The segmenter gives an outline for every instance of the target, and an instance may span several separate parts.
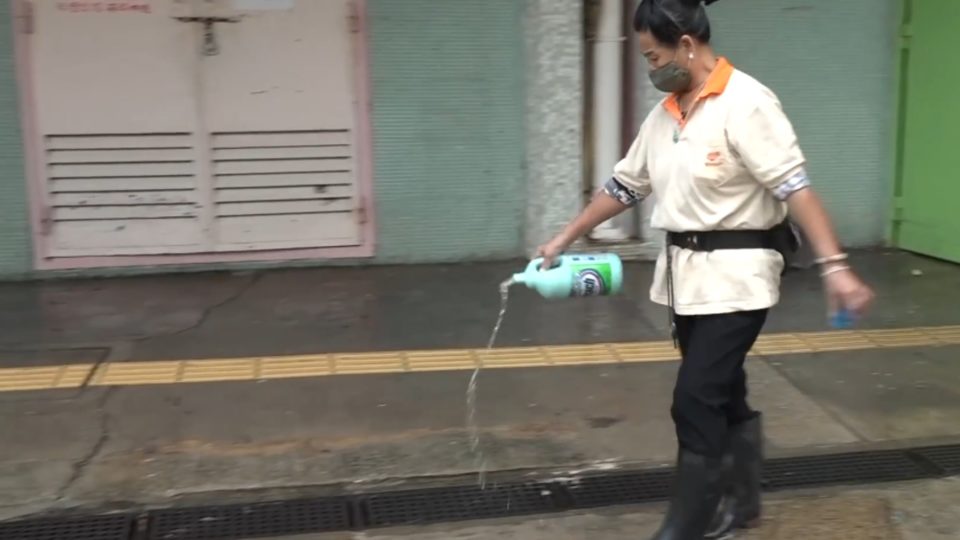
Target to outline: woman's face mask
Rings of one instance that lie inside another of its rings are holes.
[[[649,76],[653,85],[659,90],[663,92],[674,93],[679,93],[689,89],[692,81],[692,76],[689,68],[681,67],[675,59],[666,64],[649,72]]]

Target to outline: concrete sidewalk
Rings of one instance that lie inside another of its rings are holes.
[[[0,518],[66,508],[119,508],[274,498],[322,491],[335,483],[360,491],[422,478],[461,475],[475,471],[465,432],[465,399],[469,371],[441,371],[151,385],[97,386],[0,394]],[[212,274],[0,286],[0,368],[191,359],[198,365],[223,357],[475,347],[485,343],[497,309],[496,285],[520,263],[452,267],[297,270],[245,275]],[[960,441],[960,347],[919,340],[908,346],[754,357],[749,365],[753,402],[767,413],[770,456],[853,449]],[[479,418],[484,450],[491,469],[569,475],[585,470],[669,463],[675,450],[668,408],[676,362],[648,362],[484,370],[480,380]],[[665,313],[645,300],[651,267],[639,264],[629,267],[629,292],[621,297],[547,303],[522,290],[514,295],[499,346],[664,340],[666,333]],[[891,329],[960,324],[960,267],[901,254],[864,253],[854,260],[880,292],[877,308],[861,327]],[[817,276],[806,272],[788,276],[784,301],[771,317],[768,332],[827,331]]]

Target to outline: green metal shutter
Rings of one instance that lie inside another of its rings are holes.
[[[0,278],[23,277],[32,271],[32,243],[28,212],[27,187],[25,179],[23,149],[20,126],[20,107],[16,76],[14,44],[14,31],[11,18],[11,2],[0,2],[0,216]]]
[[[825,200],[845,244],[860,246],[883,243],[889,215],[892,182],[895,74],[895,46],[898,6],[897,0],[725,0],[707,9],[713,25],[715,47],[739,68],[773,89],[778,94],[798,133],[815,187]]]
[[[522,250],[526,191],[524,185],[524,71],[523,24],[524,2],[517,0],[368,0],[372,78],[375,200],[377,220],[377,258],[383,261],[420,262],[490,258],[519,255]]]

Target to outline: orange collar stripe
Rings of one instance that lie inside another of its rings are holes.
[[[697,97],[695,103],[714,95],[719,95],[724,92],[735,69],[733,65],[724,57],[719,57],[716,65],[705,83],[703,88]],[[665,109],[681,124],[685,123],[679,104],[677,95],[672,93],[664,102]]]

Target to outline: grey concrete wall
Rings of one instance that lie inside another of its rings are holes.
[[[526,22],[527,90],[526,103],[527,159],[527,199],[525,244],[529,252],[555,234],[580,210],[583,166],[583,79],[582,0],[528,0]]]

